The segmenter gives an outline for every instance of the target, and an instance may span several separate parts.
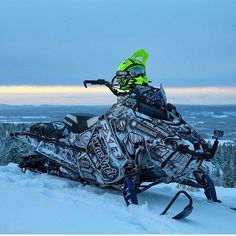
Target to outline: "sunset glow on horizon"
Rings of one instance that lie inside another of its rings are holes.
[[[29,86],[26,85],[22,86],[0,86],[0,103],[3,104],[26,105],[38,105],[42,104],[65,105],[108,105],[116,102],[116,97],[111,93],[107,87],[101,86],[89,86],[87,89],[82,86]],[[177,104],[236,104],[236,87],[167,87],[165,90],[167,95],[168,101]]]
[[[0,94],[57,94],[76,93],[103,93],[107,91],[106,87],[101,87],[95,86],[87,88],[87,89],[83,86],[60,86],[62,85],[54,86],[38,86],[24,85],[21,85],[17,86],[0,86]]]

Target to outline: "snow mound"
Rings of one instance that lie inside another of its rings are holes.
[[[1,207],[0,216],[1,220],[0,225],[0,233],[68,233],[170,233],[236,233],[236,211],[229,209],[229,206],[236,207],[236,193],[235,189],[217,188],[219,199],[223,200],[223,204],[213,203],[206,200],[202,191],[194,192],[189,192],[193,198],[193,213],[187,218],[181,221],[171,219],[188,201],[183,197],[179,198],[176,205],[164,216],[160,216],[160,214],[177,191],[176,184],[162,184],[153,188],[139,196],[140,205],[127,207],[120,192],[116,190],[106,189],[102,189],[91,186],[84,186],[79,183],[43,174],[39,175],[28,171],[24,174],[21,171],[14,163],[9,165],[0,167],[0,198]]]

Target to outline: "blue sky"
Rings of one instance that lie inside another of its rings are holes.
[[[6,0],[0,2],[0,85],[80,85],[84,79],[101,78],[109,80],[113,77],[117,66],[134,51],[140,48],[146,49],[150,55],[147,64],[147,70],[150,78],[156,86],[160,83],[168,87],[201,86],[236,86],[236,0],[221,1],[217,0],[151,0],[144,1],[130,0],[48,0]]]

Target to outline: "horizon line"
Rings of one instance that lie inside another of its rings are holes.
[[[96,104],[98,105],[90,104],[8,104],[0,103],[0,106],[38,106],[36,107],[41,106],[92,106],[90,107],[99,106],[111,106],[111,104]],[[188,106],[236,106],[236,102],[235,104],[227,103],[229,104],[186,104],[176,103],[173,105]]]
[[[63,86],[55,85],[57,86],[20,85],[15,86],[15,85],[6,86],[0,85],[0,104],[16,104],[20,105],[27,104],[37,105],[41,104],[66,105],[83,105],[85,104],[90,105],[113,104],[116,102],[116,97],[106,86],[91,86],[87,88],[81,85],[79,86]],[[165,87],[168,102],[175,104],[217,105],[236,104],[236,86],[193,86],[189,87]]]
[[[93,85],[87,87],[89,88],[86,88],[82,85],[75,85],[77,86],[69,85],[0,85],[0,94],[3,93],[17,93],[15,94],[22,93],[60,93],[75,92],[88,93],[86,92],[95,93],[102,93],[109,89],[105,86]],[[223,91],[227,90],[229,92],[235,92],[236,90],[236,85],[234,86],[168,86],[163,88],[166,90],[170,90],[168,91],[176,92],[181,90],[187,92],[187,91],[192,92],[210,92]],[[29,88],[31,92],[28,90]]]

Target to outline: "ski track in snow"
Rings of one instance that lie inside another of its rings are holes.
[[[193,198],[193,212],[188,218],[178,221],[170,218],[176,214],[187,204],[187,200],[183,197],[179,198],[174,206],[168,212],[165,216],[160,216],[161,213],[177,191],[176,184],[161,184],[138,196],[140,206],[126,206],[121,192],[111,189],[103,189],[92,186],[85,186],[76,182],[44,174],[38,174],[27,171],[24,175],[21,171],[15,164],[0,167],[0,202],[1,206],[0,215],[0,233],[112,233],[222,233],[236,233],[236,213],[227,206],[236,207],[236,189],[226,189],[218,186],[217,190],[219,199],[223,200],[223,204],[209,202],[205,198],[203,191],[189,193]]]

